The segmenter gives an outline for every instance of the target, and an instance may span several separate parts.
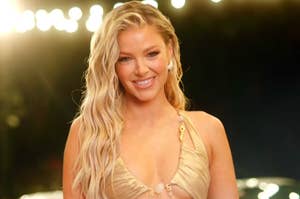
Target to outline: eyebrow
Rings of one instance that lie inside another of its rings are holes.
[[[155,48],[158,48],[160,46],[158,45],[154,45],[150,46],[143,50],[143,52],[146,52],[151,50]],[[120,55],[121,54],[129,55],[132,54],[124,51],[120,51]]]
[[[149,51],[160,46],[156,45],[153,45],[151,46],[146,48],[144,51],[145,52]]]

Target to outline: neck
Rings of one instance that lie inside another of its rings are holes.
[[[155,99],[150,101],[144,102],[135,101],[131,100],[125,100],[123,108],[125,121],[126,120],[135,121],[137,122],[142,121],[140,122],[145,122],[147,121],[152,122],[164,117],[173,115],[177,114],[175,109],[168,101],[164,95],[164,97],[158,98]]]

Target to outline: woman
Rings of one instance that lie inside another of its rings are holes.
[[[224,129],[221,122],[216,118],[204,112],[191,112],[185,111],[186,99],[179,86],[182,76],[179,45],[174,29],[169,20],[156,9],[149,5],[145,5],[136,1],[131,1],[111,11],[105,18],[101,28],[92,38],[89,65],[86,75],[86,90],[79,115],[72,124],[65,148],[63,175],[63,190],[65,199],[85,198],[90,199],[120,198],[125,199],[137,198],[142,199],[146,198],[211,199],[233,199],[238,197],[233,164],[230,150]]]

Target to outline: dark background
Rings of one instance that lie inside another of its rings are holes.
[[[226,129],[231,147],[238,179],[259,176],[279,176],[300,179],[299,133],[300,93],[300,74],[299,70],[300,42],[300,2],[284,0],[257,1],[253,0],[225,0],[218,4],[205,0],[188,1],[183,9],[179,10],[172,8],[168,1],[159,1],[159,9],[169,17],[173,23],[180,40],[184,73],[183,81],[186,95],[191,99],[191,109],[203,110],[216,116],[222,120]],[[78,32],[71,34],[54,30],[43,32],[35,30],[22,34],[13,33],[0,37],[0,189],[0,198],[15,198],[25,193],[61,189],[61,176],[63,151],[70,123],[78,108],[83,84],[83,73],[87,65],[91,33],[85,31],[83,18]],[[48,11],[58,7],[66,10],[76,5],[82,8],[84,14],[88,13],[88,7],[94,3],[100,3],[104,8],[106,13],[112,8],[113,1],[41,1],[22,1],[23,8],[35,10],[45,7]]]

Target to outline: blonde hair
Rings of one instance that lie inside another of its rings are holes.
[[[80,145],[80,149],[78,157],[74,167],[75,177],[73,188],[78,188],[83,196],[88,199],[107,199],[107,186],[112,184],[112,178],[114,169],[114,165],[118,155],[119,142],[119,138],[123,125],[123,120],[121,110],[123,93],[115,69],[115,65],[119,56],[119,50],[117,40],[119,32],[125,30],[131,26],[154,25],[166,43],[173,47],[173,61],[174,67],[169,72],[168,78],[165,87],[165,93],[168,101],[175,109],[184,110],[186,105],[186,99],[180,87],[182,72],[178,40],[171,22],[159,11],[155,8],[149,5],[145,5],[137,1],[132,1],[114,9],[106,15],[101,28],[94,34],[91,40],[89,63],[85,76],[86,84],[83,101],[80,110],[78,118],[80,122],[79,135]]]

